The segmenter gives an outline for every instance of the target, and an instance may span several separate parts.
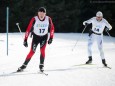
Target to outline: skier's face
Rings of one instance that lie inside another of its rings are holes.
[[[46,14],[45,12],[38,12],[38,15],[41,21],[42,20],[45,18]]]
[[[97,16],[96,19],[97,21],[101,21],[102,19],[102,17],[101,16]]]

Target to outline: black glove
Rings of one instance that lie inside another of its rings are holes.
[[[51,44],[53,40],[51,37],[48,41],[48,44]]]
[[[109,32],[109,28],[106,27],[105,30],[107,32]]]
[[[23,43],[24,46],[27,47],[28,47],[27,39],[25,39]]]
[[[89,36],[91,36],[93,32],[92,31],[90,28],[89,32]]]
[[[88,25],[88,23],[85,23],[85,27],[89,26]]]

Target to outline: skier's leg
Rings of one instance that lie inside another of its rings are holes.
[[[30,51],[27,56],[24,63],[24,65],[27,65],[31,59],[35,52],[35,49],[33,49],[33,47],[35,48],[38,47],[34,44],[34,46],[32,46]],[[36,47],[35,46],[36,46]]]
[[[99,49],[101,58],[102,60],[102,64],[103,62],[104,66],[107,66],[104,55],[103,46],[103,35],[99,35],[97,38],[98,49]]]
[[[101,59],[106,59],[104,58],[103,45],[103,39],[102,35],[99,35],[97,38],[98,50],[99,48]]]
[[[41,51],[40,60],[40,66],[39,64],[40,71],[45,71],[43,69],[44,65],[45,55],[45,50],[47,42],[47,36],[45,36],[40,43],[40,53]]]
[[[18,71],[24,71],[22,70],[26,68],[28,64],[35,52],[38,44],[39,42],[39,40],[36,41],[36,37],[37,38],[34,34],[31,47],[30,51],[27,56],[22,66],[18,68],[17,72]]]
[[[92,63],[92,50],[91,50],[94,40],[94,34],[91,34],[88,39],[88,58],[89,58],[87,62],[85,63],[88,64]]]
[[[93,36],[95,35],[91,34],[93,35],[89,36],[88,43],[88,56],[92,56],[92,49],[91,49],[94,41],[94,37]]]
[[[40,65],[39,66],[40,70],[44,71],[43,70],[45,57],[45,53],[46,43],[44,46],[40,48],[41,55],[40,56]]]
[[[31,49],[24,62],[22,66],[20,67],[19,67],[17,71],[19,72],[24,70],[27,66],[27,65],[29,62],[34,53],[35,52]]]

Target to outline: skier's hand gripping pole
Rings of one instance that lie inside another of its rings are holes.
[[[109,32],[109,28],[105,28],[106,33],[107,33],[110,38],[111,42],[112,41],[112,37]],[[114,44],[115,44],[115,43],[114,42]]]
[[[78,40],[76,40],[76,42],[72,49],[72,52],[74,50],[79,40],[81,39],[84,32],[87,26],[86,24]]]
[[[49,38],[48,42],[49,46],[52,42],[53,40],[53,38]]]

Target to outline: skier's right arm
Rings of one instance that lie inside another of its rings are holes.
[[[25,36],[23,44],[25,47],[29,47],[28,46],[27,40],[31,30],[34,22],[35,20],[34,16],[30,21],[30,22],[26,30]]]
[[[88,26],[86,25],[91,24],[94,18],[92,18],[88,20],[83,22],[83,25]]]
[[[27,40],[31,30],[34,22],[35,20],[34,16],[30,21],[26,30],[25,36],[24,40]]]

